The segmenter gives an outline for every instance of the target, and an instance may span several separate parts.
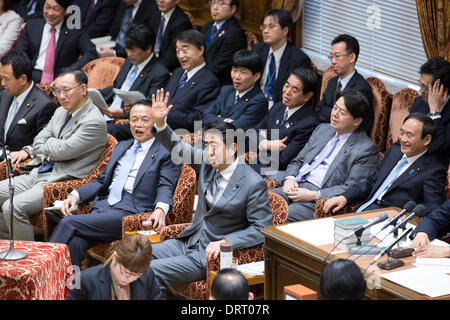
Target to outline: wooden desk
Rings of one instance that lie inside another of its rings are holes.
[[[322,263],[324,259],[333,246],[332,244],[317,247],[309,243],[277,229],[276,226],[269,226],[261,230],[265,237],[264,251],[265,255],[265,281],[264,296],[265,300],[284,300],[284,286],[295,284],[299,283],[309,288],[318,292]],[[431,298],[411,290],[380,277],[381,289],[366,289],[366,299],[407,299],[420,300],[424,299],[429,300]],[[386,212],[390,217],[398,213],[401,209],[392,207],[381,210],[372,210],[362,214],[358,214],[346,215],[338,218],[347,218],[353,216],[360,216],[368,219],[372,219],[382,212]],[[366,268],[373,258],[369,256],[359,258],[355,261],[362,271]],[[414,267],[411,265],[415,260],[414,256],[401,259],[405,262],[405,266],[392,270],[397,271]],[[331,254],[328,258],[328,263],[339,258],[346,258],[349,253],[341,253],[339,254]],[[450,299],[450,296],[444,296],[437,299]],[[365,276],[366,279],[373,275],[366,273]],[[387,257],[383,257],[378,262],[385,261]],[[391,271],[382,270],[379,273],[386,273]]]
[[[160,239],[160,233],[156,233],[158,234],[149,235],[147,236],[150,241],[152,244],[156,244],[161,242]],[[124,235],[129,235],[136,234],[140,231],[128,231],[124,232]]]

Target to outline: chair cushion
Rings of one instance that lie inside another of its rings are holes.
[[[87,75],[89,80],[88,85],[89,88],[102,89],[112,85],[123,64],[126,59],[119,57],[109,57],[105,58],[99,58],[92,61],[85,65],[82,69]]]

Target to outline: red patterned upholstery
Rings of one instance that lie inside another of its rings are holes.
[[[220,263],[218,258],[216,259],[207,261],[207,266],[206,279],[188,283],[172,286],[171,289],[176,295],[186,299],[205,300],[209,298],[209,285],[210,281],[209,277],[210,271],[219,270]],[[271,192],[268,192],[269,198],[269,203],[273,216],[273,225],[284,224],[288,216],[288,206],[285,200],[280,196]],[[238,258],[238,263],[243,264],[260,261],[264,260],[264,255],[263,244],[256,246],[239,250],[234,250],[233,255],[234,257]],[[187,224],[181,226],[177,225],[174,225],[164,228],[161,234],[161,241],[164,233],[164,240],[181,235],[187,225]],[[255,298],[262,299],[263,295],[262,285],[251,286],[251,291],[255,294]]]
[[[322,99],[324,93],[327,87],[328,83],[329,80],[334,77],[338,74],[334,72],[332,66],[329,67],[329,68],[324,71],[322,77],[322,81],[320,93],[320,99]]]
[[[82,69],[87,75],[89,80],[88,84],[88,88],[102,89],[112,85],[123,64],[125,59],[121,57],[107,57],[105,58],[99,58],[89,62]]]
[[[416,91],[409,88],[405,88],[394,94],[392,102],[391,112],[390,116],[389,121],[388,133],[386,141],[386,150],[389,149],[392,144],[397,141],[400,133],[400,129],[403,123],[404,118],[408,115],[414,101],[420,94]]]
[[[113,136],[108,134],[108,142],[96,166],[86,178],[70,180],[46,184],[43,191],[43,208],[52,206],[56,200],[65,200],[72,190],[76,189],[84,185],[98,177],[98,176],[105,168],[109,160],[111,154],[118,141]],[[30,221],[37,232],[44,234],[44,239],[48,240],[49,236],[47,221],[44,210],[39,213],[30,217]]]
[[[273,180],[269,180],[268,178],[264,178],[264,180],[265,180],[267,184],[267,188],[270,189],[274,189],[280,187],[280,185],[277,181]]]
[[[391,104],[391,98],[389,92],[387,91],[383,82],[377,78],[373,77],[369,77],[366,79],[372,88],[373,98],[374,120],[373,126],[371,132],[371,138],[379,148],[379,151],[383,152],[385,151],[385,147],[387,135]]]
[[[55,102],[57,106],[60,106],[60,103],[57,97],[53,94],[53,90],[51,86],[51,84],[37,84],[35,85],[39,88],[46,94]]]

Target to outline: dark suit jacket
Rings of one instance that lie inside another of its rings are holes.
[[[272,136],[271,130],[278,130],[278,140],[287,137],[285,144],[287,145],[286,149],[279,153],[279,170],[285,170],[289,164],[301,150],[308,141],[313,131],[319,123],[310,100],[301,108],[295,112],[292,116],[288,118],[289,127],[287,128],[282,122],[286,108],[281,102],[274,105],[262,121],[256,126],[255,130],[260,130],[267,129],[267,134],[266,138],[269,140],[275,139]]]
[[[138,76],[128,91],[140,91],[149,99],[151,99],[152,94],[157,92],[157,90],[165,87],[168,81],[170,76],[169,72],[165,66],[157,61],[156,57],[153,57],[147,64]],[[112,86],[99,90],[108,104],[112,103],[115,95],[112,88],[120,88],[125,80],[129,71],[132,67],[131,61],[127,58],[121,68]],[[124,104],[122,101],[122,108],[124,108]],[[126,114],[123,115],[126,119]]]
[[[450,199],[445,201],[442,205],[426,216],[424,218],[419,224],[412,234],[419,232],[425,232],[428,236],[431,241],[441,236],[445,236],[450,230]]]
[[[63,21],[56,46],[54,72],[55,77],[63,68],[69,67],[73,69],[81,69],[84,65],[98,57],[94,44],[90,40],[85,29],[68,29],[66,21]],[[27,23],[18,46],[17,50],[22,50],[28,55],[32,62],[33,66],[35,65],[38,57],[45,21],[44,19],[34,19]],[[33,81],[39,84],[42,74],[41,70],[33,70]]]
[[[218,98],[208,109],[203,116],[202,120],[204,124],[221,119],[223,120],[229,118],[235,120],[231,123],[237,128],[240,128],[244,130],[255,127],[264,117],[268,110],[268,103],[258,84],[256,85],[248,92],[235,104],[234,103],[236,92],[233,86],[226,86],[222,87]]]
[[[445,188],[446,170],[428,151],[409,167],[394,181],[381,200],[381,207],[388,207],[392,206],[399,207],[403,207],[408,201],[412,200],[425,206],[429,212],[441,205],[445,199]],[[378,166],[376,172],[358,185],[348,189],[344,194],[350,204],[357,201],[370,199],[375,193],[403,155],[400,146],[397,142],[386,152],[384,157]]]
[[[321,101],[316,105],[315,109],[320,121],[326,123],[330,122],[331,109],[333,108],[335,101],[335,93],[339,76],[335,76],[328,81],[327,87],[324,93]],[[355,73],[347,84],[344,90],[349,89],[354,89],[364,94],[367,98],[373,113],[372,103],[373,105],[373,96],[371,87],[365,79],[355,69]],[[364,128],[368,133],[368,128]],[[371,127],[372,123],[367,125]],[[372,117],[373,120],[373,114]]]
[[[0,140],[2,144],[5,143],[9,147],[11,151],[17,151],[28,145],[32,145],[35,137],[48,122],[56,109],[56,104],[44,93],[40,89],[34,85],[33,87],[19,108],[17,113],[10,126],[6,136],[6,142],[3,141],[4,137],[4,126],[8,112],[14,97],[10,95],[4,90],[0,93]],[[18,124],[19,121],[23,122],[23,118],[26,124]]]
[[[161,40],[161,43],[159,55],[159,60],[164,63],[171,73],[172,71],[180,65],[176,56],[176,38],[177,34],[183,31],[194,28],[186,14],[177,6],[173,12],[169,20],[166,24],[165,30]],[[161,12],[157,10],[152,13],[150,24],[150,28],[154,33],[157,38],[158,30],[161,18]]]
[[[282,99],[282,89],[292,70],[296,68],[301,67],[308,69],[312,69],[311,61],[309,57],[301,50],[295,47],[292,43],[288,41],[284,52],[281,59],[278,74],[273,85],[273,102],[280,102]],[[256,52],[260,57],[265,65],[267,61],[270,49],[270,45],[263,43],[256,43],[253,48],[252,51]]]
[[[102,37],[106,35],[110,29],[116,15],[119,4],[124,2],[120,0],[98,0],[91,13],[88,17],[89,6],[91,1],[81,0],[74,0],[73,5],[79,6],[81,13],[82,22],[90,38]]]
[[[36,0],[37,2],[36,8],[34,13],[30,15],[27,15],[31,8],[31,1],[35,1],[33,0],[20,0],[20,1],[17,5],[15,11],[21,16],[25,23],[32,19],[38,18],[42,18],[43,16],[43,10],[44,0]]]
[[[171,161],[170,154],[162,147],[158,141],[154,141],[140,167],[134,183],[132,194],[135,212],[137,213],[153,211],[155,206],[158,202],[162,202],[172,205],[172,196],[176,186],[180,171],[180,166],[176,165]],[[80,203],[88,202],[94,200],[92,207],[95,207],[95,202],[107,198],[109,194],[109,187],[112,182],[115,168],[121,158],[133,144],[134,139],[119,142],[113,151],[106,167],[102,173],[94,180],[77,190],[80,197]],[[133,207],[129,209],[133,212]]]
[[[207,68],[216,75],[222,85],[232,84],[231,77],[231,63],[234,53],[242,49],[247,49],[247,44],[246,37],[244,32],[239,25],[237,19],[233,16],[223,24],[217,34],[206,49],[206,60]],[[209,36],[214,22],[215,21],[210,21],[201,29],[205,37],[205,44]]]
[[[448,166],[450,161],[450,99],[442,110],[440,119],[435,119],[434,122],[436,127],[436,131],[431,143],[429,149],[438,159],[442,161],[444,165]],[[414,102],[414,103],[410,110],[410,114],[411,113],[417,112],[425,114],[429,114],[430,111],[428,103],[425,102],[421,96],[417,97]]]
[[[183,88],[176,90],[178,84],[184,73],[184,69],[178,67],[173,73],[164,91],[171,93],[170,94],[168,105],[174,105],[168,116],[167,121],[171,128],[176,129],[183,128],[193,132],[194,130],[194,121],[200,121],[204,113],[217,97],[220,89],[220,84],[216,77],[210,71],[205,68],[200,69],[188,82]]]
[[[104,267],[102,263],[98,265],[84,270],[81,273],[80,283],[81,287],[80,289],[72,289],[69,293],[68,300],[112,300],[111,288],[110,267]],[[150,267],[141,277],[131,283],[130,284],[130,300],[163,300],[164,298],[161,292],[159,283]]]

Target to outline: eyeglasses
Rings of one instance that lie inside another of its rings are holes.
[[[231,3],[226,3],[225,1],[221,0],[217,1],[209,1],[209,4],[211,7],[215,5],[223,6],[227,5],[231,5]]]
[[[418,85],[421,87],[419,88],[425,92],[428,91],[428,87],[427,85],[423,83],[419,80],[418,83]]]
[[[121,263],[117,263],[119,264],[119,269],[122,275],[127,276],[125,277],[137,278],[141,277],[143,273],[136,273],[129,271],[124,267],[123,267]]]
[[[65,95],[69,93],[72,90],[82,85],[83,84],[80,84],[76,86],[68,89],[58,90],[54,90],[52,91],[55,96],[59,96],[63,94]]]
[[[260,30],[264,31],[267,28],[271,29],[275,29],[278,25],[276,24],[272,24],[266,25],[264,24],[260,26]]]
[[[334,59],[338,60],[343,57],[352,54],[352,52],[345,54],[340,55],[342,54],[331,55],[333,54],[331,54],[328,56],[329,60],[333,60]]]

